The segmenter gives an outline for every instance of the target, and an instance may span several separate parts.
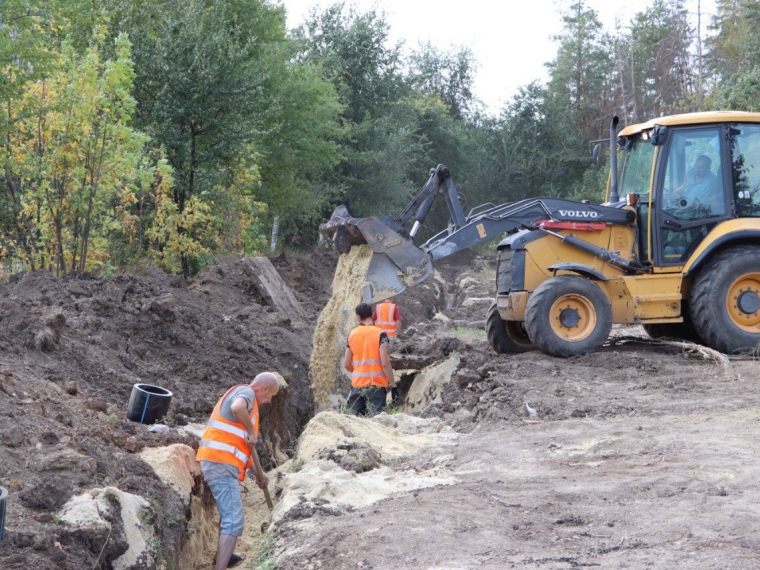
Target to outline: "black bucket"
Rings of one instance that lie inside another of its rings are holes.
[[[134,384],[128,406],[127,415],[127,419],[144,424],[151,424],[159,420],[165,416],[168,411],[173,395],[170,391],[160,387],[144,384]]]
[[[3,536],[4,532],[4,528],[6,508],[6,501],[8,494],[7,490],[0,486],[0,541],[2,541]]]

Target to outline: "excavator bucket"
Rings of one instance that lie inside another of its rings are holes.
[[[320,225],[319,232],[327,239],[331,240],[339,252],[343,254],[348,253],[353,245],[369,244],[373,253],[362,291],[364,302],[375,303],[396,295],[408,287],[423,281],[432,271],[431,257],[408,239],[389,226],[390,220],[384,221],[376,217],[362,218],[352,218],[345,207],[342,205],[335,209],[328,223]]]

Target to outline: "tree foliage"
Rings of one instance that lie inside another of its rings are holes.
[[[448,164],[467,208],[488,202],[497,203],[544,195],[601,200],[608,172],[590,159],[591,142],[607,138],[610,118],[618,114],[624,126],[666,114],[712,109],[760,110],[760,4],[747,0],[718,0],[705,38],[699,34],[683,0],[651,0],[629,21],[606,30],[587,0],[561,0],[559,8],[563,26],[556,38],[556,54],[547,64],[547,79],[520,87],[498,113],[487,113],[472,92],[477,64],[470,49],[455,46],[443,51],[428,44],[412,49],[392,40],[385,14],[377,8],[362,12],[344,1],[313,10],[303,27],[287,32],[284,7],[272,0],[5,0],[0,13],[0,246],[4,271],[45,268],[60,274],[75,271],[105,271],[154,263],[188,274],[228,252],[251,254],[264,250],[272,236],[289,245],[307,245],[317,240],[316,226],[342,201],[354,216],[397,214],[426,180],[431,167]],[[438,203],[427,219],[433,231],[448,223],[448,211]]]
[[[6,136],[5,190],[14,208],[5,241],[5,254],[25,267],[49,269],[57,274],[111,268],[109,251],[113,235],[118,232],[131,237],[134,229],[128,212],[136,200],[136,188],[149,177],[151,169],[143,150],[147,137],[127,125],[136,104],[131,93],[134,74],[130,58],[130,43],[124,34],[116,39],[116,59],[103,62],[100,57],[100,46],[106,37],[102,31],[97,29],[92,44],[81,57],[71,46],[64,44],[60,58],[46,77],[25,84],[13,106],[4,103],[3,113],[14,121],[15,130]]]

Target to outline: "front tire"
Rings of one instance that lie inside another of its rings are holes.
[[[487,314],[486,325],[486,332],[492,348],[498,354],[511,354],[527,352],[535,348],[529,337],[524,327],[523,323],[515,321],[506,321],[501,318],[496,302],[490,308]]]
[[[563,275],[549,279],[536,288],[528,301],[526,308],[526,328],[529,336],[535,346],[545,353],[553,356],[566,357],[582,355],[597,350],[606,340],[612,328],[612,308],[607,296],[597,284],[583,277],[571,275]]]
[[[741,350],[750,350],[757,351],[760,340],[760,246],[745,245],[731,248],[716,255],[696,275],[692,284],[690,296],[690,313],[696,331],[708,346],[725,353],[731,353]]]

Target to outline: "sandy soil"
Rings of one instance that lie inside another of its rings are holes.
[[[0,290],[0,485],[10,488],[6,534],[0,546],[0,568],[109,568],[126,547],[122,534],[66,527],[55,519],[65,500],[90,488],[107,485],[153,498],[147,522],[157,528],[163,555],[151,568],[169,567],[191,532],[179,494],[160,480],[138,454],[145,447],[196,442],[176,429],[186,422],[204,422],[216,397],[249,370],[272,368],[282,371],[292,390],[267,412],[260,452],[268,470],[279,464],[282,475],[273,474],[272,495],[282,504],[271,540],[279,569],[402,568],[760,568],[758,460],[754,448],[760,429],[760,396],[755,388],[759,369],[754,361],[733,360],[728,370],[672,347],[646,344],[641,329],[616,330],[616,334],[640,335],[641,342],[621,342],[584,357],[562,360],[532,352],[517,356],[495,356],[481,328],[492,295],[493,265],[468,252],[438,264],[436,276],[398,296],[405,327],[392,353],[406,412],[428,420],[453,437],[419,447],[402,444],[409,433],[393,435],[392,452],[368,435],[407,421],[393,414],[367,420],[322,422],[341,437],[322,434],[317,448],[305,446],[308,462],[298,463],[297,438],[315,411],[307,369],[314,323],[328,299],[337,256],[318,252],[303,259],[283,258],[272,261],[310,316],[307,324],[288,323],[271,310],[232,258],[208,269],[189,283],[156,273],[102,279],[55,279],[45,274],[23,276]],[[171,388],[177,396],[167,435],[153,434],[123,418],[131,386],[138,379]],[[246,500],[248,523],[239,550],[249,555],[244,568],[253,569],[266,511],[261,492],[250,482]],[[452,378],[422,392],[413,383],[437,366]],[[324,477],[323,494],[306,493],[304,480]],[[208,568],[209,550],[193,562],[193,570]],[[371,502],[361,501],[361,485],[373,482]],[[109,521],[117,531],[124,521]],[[531,418],[524,402],[537,412]],[[296,457],[282,465],[283,455]]]
[[[760,403],[755,386],[758,364],[743,361],[733,365],[741,380],[726,379],[714,364],[688,360],[681,355],[649,347],[634,346],[616,350],[612,348],[571,361],[560,361],[533,353],[516,358],[498,357],[498,370],[488,381],[489,386],[505,387],[485,414],[496,408],[507,417],[501,420],[477,419],[453,448],[429,449],[393,468],[421,470],[441,462],[460,481],[455,485],[399,494],[369,507],[334,516],[319,515],[284,525],[276,534],[281,568],[495,568],[524,567],[557,568],[751,568],[760,564],[758,459],[753,445],[760,434]],[[544,421],[527,424],[520,416],[520,401],[528,401]]]
[[[428,367],[459,357],[458,370],[443,388],[442,401],[416,410],[411,401],[415,371],[403,383],[406,409],[424,417],[437,417],[460,434],[455,445],[434,446],[400,460],[381,457],[378,467],[421,474],[436,468],[438,475],[455,477],[456,484],[398,492],[368,506],[345,505],[330,499],[281,523],[274,533],[278,565],[283,570],[310,568],[440,569],[534,567],[539,568],[747,568],[760,566],[760,486],[754,476],[760,466],[754,444],[760,434],[760,399],[756,387],[760,366],[752,360],[732,360],[727,369],[675,347],[651,344],[641,327],[616,328],[612,336],[639,340],[620,340],[594,354],[563,360],[537,353],[495,356],[479,326],[492,294],[489,263],[472,257],[442,270],[441,312],[432,319],[411,321],[393,355],[397,368],[423,360]],[[415,306],[417,299],[431,292],[409,290],[396,299],[403,309]],[[538,414],[531,417],[525,402]]]

